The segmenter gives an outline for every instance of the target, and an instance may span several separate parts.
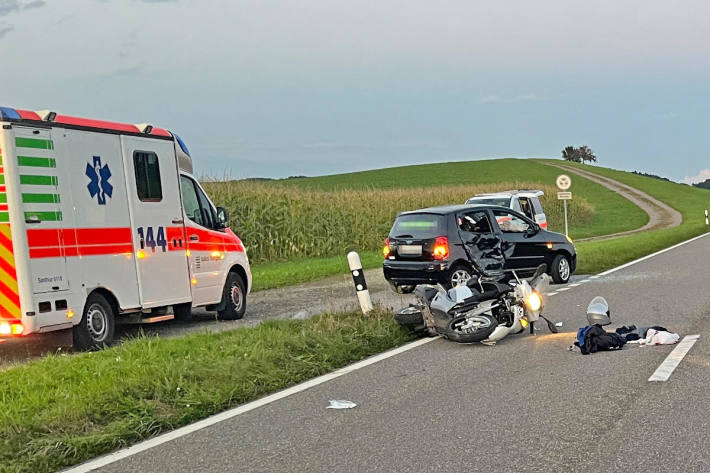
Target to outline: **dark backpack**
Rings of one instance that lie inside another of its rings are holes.
[[[601,351],[605,351],[621,349],[626,342],[624,338],[617,334],[604,331],[600,325],[591,325],[580,329],[577,333],[577,340],[575,343],[584,355]]]

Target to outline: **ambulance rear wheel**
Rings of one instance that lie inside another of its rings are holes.
[[[75,348],[82,350],[91,350],[103,348],[109,345],[113,339],[115,331],[115,315],[113,307],[104,296],[98,293],[91,293],[87,299],[80,324],[73,326],[73,344]]]
[[[246,309],[246,291],[244,282],[240,275],[231,271],[227,278],[224,289],[222,302],[227,304],[223,310],[218,311],[219,318],[225,320],[235,320],[240,319],[244,316]]]

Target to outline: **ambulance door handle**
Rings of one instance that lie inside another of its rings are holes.
[[[181,218],[174,218],[173,220],[172,218],[172,223],[175,224],[183,224],[184,222],[185,221]]]
[[[26,223],[29,224],[36,224],[41,223],[41,219],[37,216],[35,215],[31,215],[26,219]]]
[[[199,241],[199,239],[198,235],[192,234],[194,235],[190,235],[190,237],[189,237],[191,241]]]

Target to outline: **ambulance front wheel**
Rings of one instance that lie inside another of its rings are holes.
[[[219,318],[225,320],[235,320],[240,319],[244,316],[246,309],[246,293],[245,284],[241,276],[235,272],[230,272],[227,277],[223,293],[223,310],[218,311]]]
[[[100,349],[109,345],[113,339],[115,331],[115,316],[113,307],[104,296],[94,291],[87,299],[80,324],[73,326],[73,343],[75,348],[82,350]]]

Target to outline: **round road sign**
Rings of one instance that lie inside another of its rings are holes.
[[[571,186],[571,179],[569,176],[562,174],[557,177],[556,182],[557,187],[561,190],[564,191],[568,190]]]

